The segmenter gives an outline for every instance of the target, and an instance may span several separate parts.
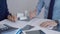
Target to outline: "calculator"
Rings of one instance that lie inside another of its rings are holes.
[[[6,24],[0,24],[0,34],[2,32],[14,30],[18,29],[19,28],[12,27]]]

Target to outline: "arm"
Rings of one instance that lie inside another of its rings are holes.
[[[5,19],[9,19],[11,21],[15,21],[16,17],[10,14],[8,10],[6,0],[0,0],[3,2],[1,3],[2,5],[3,17],[5,17]]]
[[[6,19],[7,17],[10,13],[8,11],[6,0],[1,0],[1,7],[3,12],[3,16],[4,14]]]
[[[39,15],[39,12],[40,14],[42,7],[43,9],[44,4],[44,0],[39,0],[38,4],[36,8],[37,8],[37,15]]]
[[[31,11],[29,15],[30,19],[34,18],[34,17],[38,16],[41,11],[41,9],[42,9],[44,5],[44,1],[43,0],[39,0],[38,4],[36,8],[33,12]]]

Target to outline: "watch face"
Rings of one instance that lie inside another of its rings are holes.
[[[36,30],[34,31],[30,31],[24,32],[27,34],[46,34],[42,31],[40,30]]]

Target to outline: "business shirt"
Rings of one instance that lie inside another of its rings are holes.
[[[6,0],[0,0],[0,21],[6,19],[9,14],[6,2]]]
[[[37,10],[38,14],[40,13],[42,8],[45,7],[44,16],[44,18],[47,18],[48,14],[48,11],[50,3],[51,0],[39,0],[39,2],[37,6]],[[60,20],[60,0],[55,0],[55,2],[53,10],[53,14],[52,19],[55,20]]]

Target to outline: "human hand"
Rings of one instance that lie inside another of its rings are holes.
[[[36,15],[36,8],[34,11],[30,11],[29,14],[30,19],[34,18]]]
[[[57,26],[57,23],[54,21],[45,21],[47,22],[42,22],[44,23],[40,24],[40,26],[45,28],[49,26]]]
[[[17,17],[12,15],[8,15],[8,20],[9,20],[13,22],[15,22],[17,19]]]

